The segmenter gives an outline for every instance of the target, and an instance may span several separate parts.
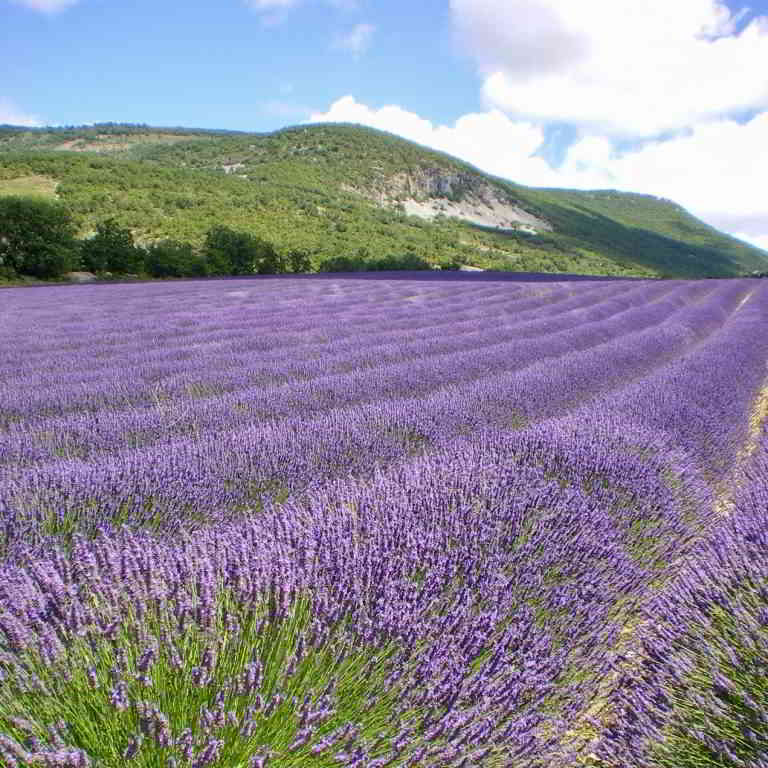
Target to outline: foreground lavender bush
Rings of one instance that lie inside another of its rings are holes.
[[[755,281],[553,283],[286,280],[220,283],[82,288],[63,306],[55,289],[41,289],[34,307],[22,291],[12,292],[8,341],[34,321],[38,335],[0,350],[0,516],[0,766],[292,766],[595,766],[764,765],[765,722],[766,476],[765,450],[745,451],[768,356],[768,289]]]
[[[0,587],[6,610],[0,619],[8,644],[1,711],[7,728],[24,750],[24,722],[43,748],[47,726],[66,718],[71,723],[68,747],[105,764],[119,764],[120,756],[135,751],[138,764],[155,765],[171,757],[203,766],[215,743],[223,765],[241,765],[250,754],[271,755],[277,765],[493,765],[514,755],[516,765],[537,765],[590,693],[588,670],[598,672],[615,630],[610,621],[655,574],[631,554],[637,523],[651,527],[663,553],[688,535],[677,493],[664,485],[664,463],[614,452],[614,461],[623,462],[625,482],[611,489],[596,481],[602,468],[588,458],[597,446],[584,441],[579,460],[568,459],[553,433],[550,453],[536,451],[537,467],[529,466],[532,444],[497,434],[451,445],[437,455],[406,463],[365,483],[339,482],[316,496],[266,511],[260,519],[210,529],[175,545],[130,532],[89,543],[78,537],[71,558],[58,554],[27,569],[6,568]],[[341,748],[327,743],[340,729],[346,734]],[[665,503],[670,519],[658,520],[658,501]]]
[[[597,749],[601,765],[652,765],[666,768],[708,765],[765,768],[768,764],[768,551],[768,432],[764,432],[746,482],[737,495],[736,510],[697,547],[663,591],[644,607],[647,623],[641,638],[637,674],[625,672],[612,696],[616,719],[610,724]]]

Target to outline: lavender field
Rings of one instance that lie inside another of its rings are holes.
[[[0,291],[0,766],[357,768],[768,767],[768,280],[649,281],[525,280],[429,274],[411,277],[338,276],[10,289]]]

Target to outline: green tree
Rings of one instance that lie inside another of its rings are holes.
[[[230,274],[235,275],[266,274],[274,274],[286,271],[284,261],[272,243],[249,233],[237,231],[224,226],[216,226],[207,231],[203,249],[209,274],[216,275]]]
[[[97,225],[96,234],[92,237],[83,241],[81,247],[81,255],[83,266],[94,272],[136,273],[142,271],[144,266],[144,252],[134,244],[133,234],[129,228],[121,227],[114,218],[110,218]]]
[[[0,267],[17,273],[42,278],[57,277],[78,266],[77,242],[75,238],[75,230],[69,211],[59,204],[36,198],[4,197],[0,199]]]
[[[285,261],[282,256],[275,248],[271,242],[258,238],[254,238],[254,243],[257,253],[257,270],[258,274],[279,274],[287,271]]]
[[[202,255],[196,254],[191,244],[169,239],[153,243],[146,248],[144,260],[146,272],[154,277],[183,277],[204,276],[206,272],[206,263]]]
[[[365,265],[365,269],[373,271],[406,270],[424,270],[431,269],[431,265],[423,258],[410,251],[400,255],[390,255],[370,260]]]
[[[215,226],[208,230],[203,246],[203,252],[207,266],[208,274],[214,275],[245,274],[253,274],[255,270],[255,256],[247,234],[236,231],[224,226]]]
[[[332,256],[324,260],[320,265],[319,271],[324,272],[342,272],[365,271],[366,267],[365,263],[358,258],[341,255],[336,256]]]
[[[291,272],[296,273],[302,273],[309,272],[313,269],[309,255],[306,251],[294,249],[288,252],[286,259],[288,265]]]

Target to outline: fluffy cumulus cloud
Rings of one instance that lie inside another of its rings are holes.
[[[722,119],[697,125],[683,135],[650,142],[619,154],[606,138],[587,137],[570,147],[564,163],[558,171],[564,185],[586,188],[611,188],[648,193],[673,199],[713,225],[764,247],[768,242],[768,198],[764,193],[765,180],[768,176],[768,112],[763,112],[745,123]]]
[[[765,180],[768,176],[768,111],[745,123],[724,119],[707,122],[675,137],[649,141],[619,153],[609,137],[587,134],[570,147],[561,166],[554,169],[537,154],[544,141],[544,130],[534,123],[513,119],[498,110],[464,115],[451,126],[436,125],[416,114],[393,105],[376,109],[359,102],[353,96],[346,96],[332,104],[326,112],[312,114],[309,122],[353,122],[378,128],[463,158],[484,171],[528,185],[580,188],[609,188],[646,193],[674,200],[709,223],[761,247],[768,246],[768,198],[764,193]]]
[[[370,46],[375,29],[373,25],[366,23],[359,23],[352,28],[349,32],[338,39],[336,47],[350,52],[357,56],[365,52]]]
[[[544,122],[556,120],[585,126],[608,134],[627,136],[653,136],[680,129],[701,121],[739,112],[746,113],[768,107],[768,80],[765,76],[765,63],[768,58],[768,17],[732,12],[719,0],[549,0],[450,0],[452,18],[460,43],[476,61],[483,78],[483,92],[488,104],[515,116]]]
[[[43,13],[52,14],[66,9],[77,4],[80,0],[13,0],[17,4]]]

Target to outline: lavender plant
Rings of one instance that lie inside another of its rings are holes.
[[[766,649],[768,645],[768,502],[766,480],[768,476],[768,432],[764,432],[744,485],[738,490],[734,512],[695,548],[662,592],[652,598],[644,608],[647,620],[641,639],[637,675],[624,674],[612,695],[616,719],[610,723],[597,751],[601,765],[708,766],[760,767],[768,765],[768,682]]]
[[[423,278],[416,280],[297,279],[6,290],[0,343],[0,766],[327,766],[492,767],[765,765],[765,573],[766,446],[746,452],[768,358],[768,290],[755,281],[525,283]]]

